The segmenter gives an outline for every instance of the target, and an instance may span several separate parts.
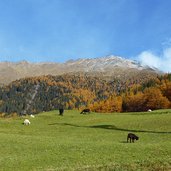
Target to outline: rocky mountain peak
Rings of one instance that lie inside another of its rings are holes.
[[[118,67],[127,69],[128,68],[135,68],[139,70],[141,70],[147,68],[140,64],[139,62],[127,59],[125,59],[119,56],[110,55],[108,56],[102,57],[90,59],[90,58],[81,59],[68,61],[65,64],[69,66],[76,66],[78,65],[82,67],[82,68],[86,68],[87,71],[93,71],[91,70],[98,71],[104,71],[110,69],[112,69]]]
[[[84,73],[85,72],[91,75],[99,75],[99,73],[103,75],[104,76],[111,76],[120,77],[120,79],[123,75],[125,78],[130,75],[134,75],[138,72],[144,71],[149,72],[158,73],[160,72],[156,69],[141,65],[139,62],[128,59],[123,58],[119,56],[109,55],[107,56],[95,58],[82,58],[75,60],[70,60],[64,63],[43,62],[39,63],[32,63],[25,61],[21,61],[16,63],[10,62],[0,62],[0,84],[7,84],[17,79],[28,77],[46,75],[59,75],[69,73],[76,73],[80,72]]]

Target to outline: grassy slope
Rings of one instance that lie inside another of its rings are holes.
[[[78,111],[65,111],[64,116],[63,117],[59,116],[57,111],[47,112],[38,115],[34,118],[29,118],[31,122],[31,126],[24,126],[22,123],[25,118],[0,119],[0,170],[4,171],[8,171],[46,170],[50,171],[55,170],[118,170],[156,170],[167,170],[171,169],[171,110],[161,110],[148,113],[136,113],[114,114],[99,114],[93,113],[89,115],[80,115]],[[135,132],[141,139],[135,143],[126,143],[126,137],[128,132]]]

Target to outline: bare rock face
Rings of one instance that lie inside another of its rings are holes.
[[[70,60],[64,63],[32,63],[25,61],[21,61],[16,63],[14,62],[0,62],[0,85],[8,84],[13,81],[22,78],[35,76],[48,75],[58,75],[72,73],[79,73],[77,72],[85,73],[89,75],[108,77],[113,77],[123,79],[128,79],[133,76],[139,74],[160,74],[162,73],[158,70],[154,68],[149,68],[151,67],[141,65],[139,62],[131,60],[125,59],[121,57],[111,55],[109,56],[99,58],[87,59]]]

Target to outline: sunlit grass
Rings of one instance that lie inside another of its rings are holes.
[[[31,122],[30,126],[24,126],[23,123],[24,118],[0,118],[0,170],[7,171],[18,171],[22,170],[26,171],[33,170],[91,170],[115,170],[119,171],[132,170],[138,171],[139,170],[155,170],[167,170],[171,169],[171,110],[156,111],[143,113],[127,113],[101,114],[93,113],[86,115],[80,115],[78,111],[65,111],[64,116],[59,116],[57,111],[46,112],[39,114],[34,118],[28,117]],[[138,135],[141,139],[134,143],[127,143],[126,139],[128,132],[132,132]]]

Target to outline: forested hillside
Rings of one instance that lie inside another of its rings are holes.
[[[142,77],[134,78],[124,81],[117,79],[112,78],[108,79],[104,79],[101,77],[94,77],[88,76],[84,74],[66,74],[59,76],[53,76],[49,75],[47,76],[31,77],[15,81],[6,86],[0,87],[0,112],[10,114],[10,113],[25,114],[38,113],[42,111],[47,111],[60,108],[69,109],[80,109],[86,107],[90,108],[92,111],[101,112],[113,112],[136,111],[145,111],[149,109],[169,108],[171,101],[171,73],[164,76]]]

